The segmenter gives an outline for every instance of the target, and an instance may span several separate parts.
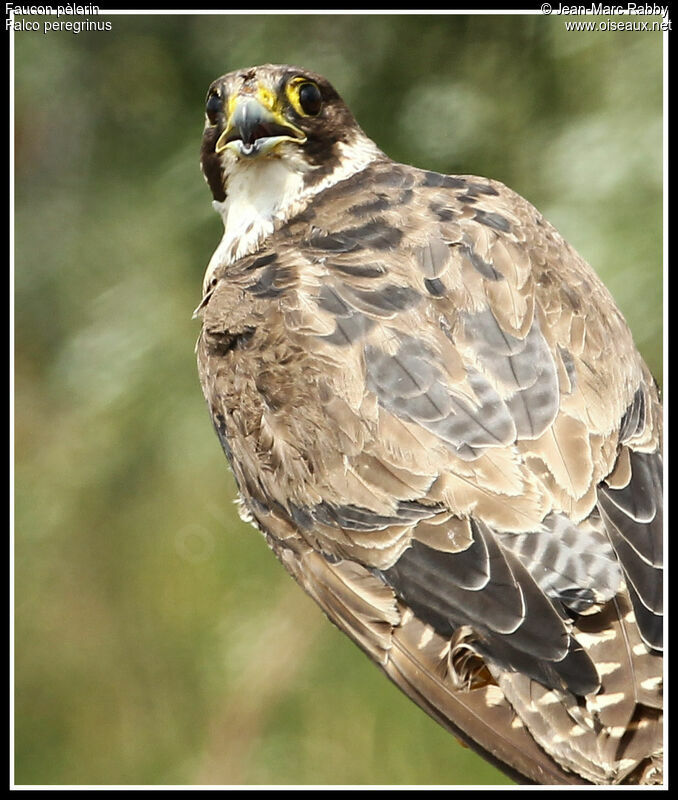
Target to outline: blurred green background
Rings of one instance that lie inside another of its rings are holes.
[[[405,698],[321,613],[284,572],[258,534],[236,518],[234,485],[212,429],[198,383],[193,350],[199,327],[190,314],[199,301],[202,273],[222,233],[197,165],[205,94],[211,80],[232,69],[267,62],[291,63],[321,72],[337,86],[367,133],[392,157],[424,168],[497,177],[531,200],[598,270],[620,305],[652,370],[661,378],[662,40],[654,33],[568,33],[559,17],[525,16],[304,16],[111,16],[111,33],[15,34],[15,782],[19,784],[501,784],[509,781],[458,743]]]

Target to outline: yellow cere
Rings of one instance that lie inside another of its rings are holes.
[[[266,87],[259,84],[257,87],[256,98],[265,108],[275,114],[280,115],[281,111],[281,105],[276,94]],[[227,118],[231,119],[238,101],[242,95],[238,93],[235,93],[230,96],[228,101]]]
[[[281,115],[282,110],[278,95],[268,88],[259,84],[257,88],[257,99],[261,102],[263,106],[276,115]]]
[[[236,102],[238,98],[238,94],[233,94],[228,98],[227,119],[229,123],[232,118],[235,108]]]

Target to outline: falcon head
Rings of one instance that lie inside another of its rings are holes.
[[[284,164],[290,171],[304,176],[304,184],[317,183],[340,166],[350,174],[350,161],[363,162],[366,151],[376,155],[379,151],[360,129],[349,109],[329,82],[318,74],[299,68],[271,64],[228,73],[211,83],[206,99],[205,126],[201,150],[201,166],[215,200],[224,201],[228,193],[229,180],[234,174],[264,162]]]

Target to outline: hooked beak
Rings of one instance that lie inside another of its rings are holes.
[[[302,144],[307,140],[305,134],[276,112],[269,110],[253,95],[244,95],[237,98],[231,116],[225,129],[217,141],[214,150],[218,155],[229,148],[240,157],[252,157],[270,152],[283,141],[292,141]]]

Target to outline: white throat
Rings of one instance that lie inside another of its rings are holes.
[[[277,223],[282,222],[300,212],[314,195],[362,170],[377,157],[383,154],[368,137],[360,137],[349,145],[338,144],[341,149],[339,166],[321,181],[304,188],[304,168],[293,159],[279,158],[237,162],[229,175],[227,197],[223,202],[213,201],[213,207],[222,217],[224,224],[224,234],[208,265],[204,280],[204,292],[208,287],[212,275],[217,268],[230,264],[242,257],[257,250],[265,238],[272,233]]]

